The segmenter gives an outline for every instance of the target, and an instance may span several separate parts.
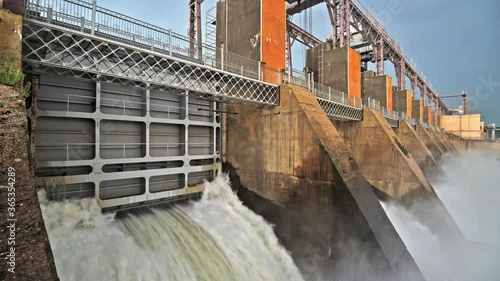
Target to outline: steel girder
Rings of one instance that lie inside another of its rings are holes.
[[[201,5],[204,0],[190,0],[189,5],[189,31],[190,45],[190,49],[193,53],[202,54],[202,44],[201,46],[202,38],[201,15]]]
[[[406,57],[400,47],[387,33],[377,20],[372,17],[366,10],[355,1],[351,0],[325,0],[330,18],[334,31],[333,37],[334,47],[339,47],[350,46],[349,40],[350,36],[350,26],[355,27],[372,46],[373,50],[373,60],[376,65],[377,74],[381,76],[384,72],[384,61],[389,60],[393,63],[396,69],[398,90],[406,88],[406,77],[409,77],[412,82],[412,90],[417,93],[417,87],[421,88],[421,93],[428,95],[428,99],[436,103],[435,107],[441,111],[445,111],[446,107],[439,98],[435,91],[418,71],[414,65]]]

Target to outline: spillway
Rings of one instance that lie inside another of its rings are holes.
[[[420,202],[410,208],[406,208],[390,203],[382,203],[385,211],[428,281],[452,280],[463,281],[481,281],[500,280],[500,270],[497,265],[500,257],[500,222],[499,218],[500,208],[497,202],[500,198],[500,192],[498,188],[500,162],[490,151],[478,151],[464,153],[460,156],[448,155],[440,160],[440,165],[448,176],[446,180],[433,177],[433,183],[439,196],[464,234],[467,241],[459,241],[451,239],[442,239],[443,235],[438,229],[429,227],[422,218],[417,216],[418,208],[429,208],[432,214],[440,212],[427,202]]]
[[[227,176],[220,176],[210,183],[205,183],[205,191],[200,201],[166,207],[157,207],[130,212],[124,215],[102,214],[94,199],[69,200],[62,202],[47,201],[43,193],[39,194],[43,214],[55,258],[57,270],[61,280],[132,280],[213,280],[217,281],[226,280],[303,280],[290,255],[280,244],[274,233],[271,225],[243,205],[232,191]]]

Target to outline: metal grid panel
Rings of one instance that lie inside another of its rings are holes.
[[[399,123],[398,119],[394,119],[386,116],[384,116],[387,121],[391,127],[395,128],[399,127]]]
[[[169,102],[168,108],[176,108],[176,115],[151,116],[152,98],[151,89],[107,83],[100,81],[80,80],[42,74],[40,78],[40,88],[35,89],[33,106],[36,110],[29,110],[31,119],[35,129],[35,141],[32,145],[37,153],[37,185],[49,186],[48,197],[56,199],[94,195],[102,208],[112,208],[161,199],[177,200],[202,190],[191,185],[201,180],[189,178],[192,173],[213,176],[219,167],[220,120],[216,102],[205,103],[209,117],[202,120],[190,120],[189,113],[193,106],[198,111],[197,105],[189,102],[190,97],[186,91],[182,96],[175,92],[158,92],[153,95],[154,100],[162,99]],[[113,92],[115,103],[105,105],[103,95]],[[127,105],[136,106],[138,103],[142,113],[139,117],[131,112]],[[117,104],[119,111],[102,111],[102,109]],[[139,92],[144,99],[145,103],[135,101]],[[87,109],[81,112],[81,106]],[[81,94],[75,95],[75,91]]]
[[[350,106],[325,99],[317,97],[318,102],[328,116],[334,119],[345,121],[361,121],[363,113],[362,114],[362,109],[356,108]]]
[[[148,84],[158,88],[187,90],[222,97],[266,104],[278,104],[279,89],[276,85],[256,80],[204,65],[205,61],[198,61],[194,62],[161,54],[157,52],[141,49],[120,43],[94,37],[67,29],[43,23],[25,20],[23,42],[23,59],[26,71],[43,72],[50,72],[62,75],[87,78],[94,78],[98,77],[115,82],[130,84]],[[225,69],[229,68],[229,64],[221,64]]]

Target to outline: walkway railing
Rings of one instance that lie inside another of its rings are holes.
[[[44,22],[85,33],[90,35],[109,39],[171,56],[178,57],[228,72],[261,81],[265,81],[274,84],[279,84],[278,81],[267,81],[264,73],[274,73],[273,77],[278,77],[281,70],[263,65],[258,61],[226,51],[222,48],[218,49],[180,34],[174,32],[170,29],[163,28],[130,17],[96,5],[96,1],[86,0],[27,0],[25,8],[25,18]]]

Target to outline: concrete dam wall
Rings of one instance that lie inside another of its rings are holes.
[[[334,238],[334,246],[340,249],[346,238],[362,241],[363,245],[373,250],[373,254],[380,257],[380,268],[387,268],[395,274],[410,273],[423,278],[415,263],[387,217],[372,189],[372,185],[366,180],[353,155],[339,133],[324,113],[314,97],[307,90],[294,86],[281,86],[280,106],[258,109],[254,107],[237,105],[228,107],[240,114],[227,117],[227,131],[225,164],[232,167],[233,178],[239,178],[239,184],[275,206],[264,207],[254,202],[244,202],[255,207],[254,211],[264,210],[264,216],[269,217],[277,226],[278,235],[282,237],[286,246],[298,260],[307,256],[304,251],[316,246],[317,241],[325,241],[330,237]],[[323,270],[327,272],[328,264],[339,259],[335,250],[332,258],[325,259],[331,261],[322,263]],[[277,210],[282,215],[270,214]],[[329,249],[321,249],[327,253]]]

